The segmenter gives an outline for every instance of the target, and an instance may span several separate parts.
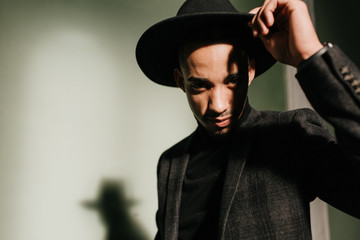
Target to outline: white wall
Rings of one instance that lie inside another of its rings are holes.
[[[176,11],[182,1],[105,1],[14,1],[0,1],[0,103],[0,238],[9,240],[104,239],[106,232],[97,213],[84,207],[83,202],[96,201],[104,179],[119,181],[124,184],[127,198],[137,200],[131,211],[132,216],[142,227],[150,239],[155,234],[156,186],[156,163],[161,152],[191,132],[196,127],[183,95],[179,90],[166,88],[151,83],[139,70],[135,62],[134,51],[137,40],[146,27]]]

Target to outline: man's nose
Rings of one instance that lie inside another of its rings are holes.
[[[213,88],[209,96],[209,110],[210,110],[215,113],[220,114],[226,111],[229,107],[229,103],[226,91],[224,89],[220,88]]]

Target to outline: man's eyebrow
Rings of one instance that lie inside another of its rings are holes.
[[[240,73],[238,72],[230,74],[226,77],[225,76],[224,82],[226,83],[230,81],[237,80],[239,79],[240,75]]]
[[[235,78],[239,77],[240,73],[238,72],[230,74],[224,79]]]
[[[191,82],[201,82],[206,83],[210,81],[206,78],[200,78],[192,76],[190,76],[187,80]],[[225,77],[224,81],[227,81],[232,79],[237,78],[240,76],[240,73],[238,72],[230,74],[229,75]]]
[[[191,82],[205,82],[203,83],[208,82],[209,82],[209,80],[205,78],[199,78],[192,76],[187,79],[187,80]]]

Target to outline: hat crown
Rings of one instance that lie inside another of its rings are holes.
[[[229,0],[187,0],[180,8],[177,14],[177,16],[189,15],[193,14],[206,13],[236,13],[238,12],[234,6],[233,6]]]
[[[259,38],[253,38],[251,30],[247,24],[252,19],[254,15],[246,12],[238,12],[229,0],[186,0],[179,9],[177,16],[169,18],[155,24],[145,31],[139,40],[136,49],[136,59],[139,66],[147,77],[153,81],[162,85],[176,87],[173,74],[174,68],[178,67],[178,46],[191,41],[202,39],[208,40],[215,38],[235,38],[240,40],[243,47],[247,49],[249,56],[255,60],[256,64],[256,77],[265,71],[275,63],[275,59],[266,50],[262,42]]]

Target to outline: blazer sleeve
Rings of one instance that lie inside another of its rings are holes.
[[[316,111],[335,128],[336,142],[330,142],[325,148],[321,150],[321,159],[318,163],[314,163],[313,171],[312,175],[316,181],[315,186],[318,196],[330,204],[360,219],[360,106],[360,71],[350,59],[336,46],[332,46],[322,54],[316,54],[306,61],[296,75],[297,78],[308,99]]]
[[[360,154],[360,71],[344,53],[335,45],[323,54],[312,59],[298,72],[296,76],[309,101],[317,112],[335,128],[335,132],[338,142],[346,151],[359,160]]]

